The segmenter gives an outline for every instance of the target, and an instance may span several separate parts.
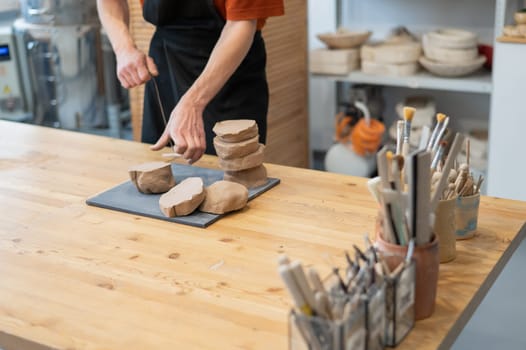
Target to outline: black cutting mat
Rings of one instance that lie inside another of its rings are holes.
[[[171,218],[164,216],[160,210],[159,205],[159,199],[162,194],[146,194],[140,193],[131,181],[127,181],[86,200],[88,205],[150,217],[173,222],[204,228],[216,221],[224,215],[219,215],[202,212],[198,210],[191,214],[186,216]],[[215,182],[223,179],[223,171],[203,168],[188,165],[172,164],[172,170],[178,184],[188,177],[201,177],[206,187]],[[249,190],[249,200],[253,199],[266,191],[279,184],[280,180],[276,178],[269,178],[266,184]]]

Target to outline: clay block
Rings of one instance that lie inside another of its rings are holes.
[[[258,135],[258,126],[254,120],[249,120],[244,119],[240,120],[228,120],[216,123],[213,129],[214,133],[222,140],[226,142],[238,142],[247,140],[254,137]]]
[[[261,186],[267,183],[267,171],[264,165],[259,165],[261,166],[240,171],[226,171],[224,174],[224,180],[234,182],[241,184],[247,188],[251,188]]]
[[[244,141],[232,143],[223,141],[221,138],[217,137],[214,138],[214,146],[218,156],[221,158],[226,159],[240,158],[257,151],[259,147],[259,135]]]
[[[162,162],[148,162],[150,163],[145,163],[134,166],[129,169],[129,174],[132,181],[140,192],[147,194],[157,194],[166,192],[176,185],[176,181],[172,173],[170,163]]]
[[[184,180],[169,191],[161,196],[159,200],[159,205],[161,210],[165,216],[170,217],[183,216],[191,213],[201,204],[205,197],[205,192],[202,179],[198,177],[191,177]]]
[[[248,191],[246,187],[237,183],[226,181],[217,181],[205,189],[206,195],[204,200],[199,208],[201,211],[214,214],[222,214],[241,209],[245,206],[248,200]]]
[[[246,156],[239,158],[229,159],[225,159],[219,158],[219,163],[221,168],[226,171],[238,171],[253,168],[258,166],[262,164],[264,159],[264,145],[259,143],[259,147],[257,151]]]

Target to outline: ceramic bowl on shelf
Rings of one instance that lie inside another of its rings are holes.
[[[457,63],[470,62],[477,58],[478,54],[478,49],[476,45],[472,47],[468,48],[454,48],[447,48],[434,45],[427,34],[425,34],[422,39],[423,43],[423,49],[426,57],[436,61],[442,62]]]
[[[477,43],[477,34],[464,30],[447,28],[448,29],[441,29],[427,33],[426,35],[429,45],[436,47],[446,48],[453,49],[464,49],[476,47]]]
[[[518,24],[526,24],[526,9],[523,9],[523,10],[516,12],[514,15],[515,22]]]
[[[372,33],[371,31],[355,31],[339,30],[334,33],[322,33],[317,35],[318,39],[325,43],[329,48],[334,49],[342,49],[353,48],[361,45],[368,40]]]
[[[468,75],[476,71],[483,66],[486,61],[486,56],[480,56],[475,59],[471,61],[460,63],[450,63],[438,62],[430,59],[424,56],[419,59],[420,64],[427,70],[433,74],[440,76],[449,77],[456,77]]]

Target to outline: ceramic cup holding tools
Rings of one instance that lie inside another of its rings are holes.
[[[435,211],[435,220],[433,230],[438,237],[439,243],[439,249],[440,263],[445,263],[454,260],[456,256],[456,224],[455,220],[456,202],[457,202],[456,198],[445,200],[440,200]]]
[[[479,209],[480,197],[480,193],[471,196],[461,197],[461,196],[456,198],[455,209],[455,215],[456,239],[468,239],[473,237],[476,231],[477,227]]]
[[[415,280],[415,302],[414,306],[415,312],[415,320],[419,320],[427,318],[433,314],[435,306],[436,294],[438,278],[439,262],[439,249],[438,238],[434,234],[431,243],[415,246],[413,257],[416,265]],[[382,239],[381,234],[377,234],[377,242],[378,250],[386,254],[405,256],[407,253],[408,246],[403,246],[390,243]]]

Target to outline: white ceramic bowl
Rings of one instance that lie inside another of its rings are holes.
[[[455,63],[453,64],[434,61],[424,56],[419,59],[420,64],[427,70],[433,74],[440,76],[451,77],[456,77],[468,75],[476,71],[483,66],[486,61],[486,57],[481,55],[474,60],[470,62],[460,63]]]
[[[459,49],[472,48],[477,46],[477,34],[468,31],[457,29],[440,29],[435,31],[427,33],[426,35],[429,41],[429,44],[435,47],[447,48],[454,49]]]
[[[318,39],[325,43],[329,48],[334,49],[340,49],[353,48],[361,45],[368,40],[373,33],[369,31],[359,32],[343,31],[339,31],[335,33],[322,33],[317,35]]]
[[[458,63],[471,62],[478,57],[478,50],[476,47],[459,49],[447,48],[436,46],[431,43],[432,40],[430,40],[427,34],[422,37],[423,43],[423,48],[425,56],[433,60],[441,62],[452,63]]]

